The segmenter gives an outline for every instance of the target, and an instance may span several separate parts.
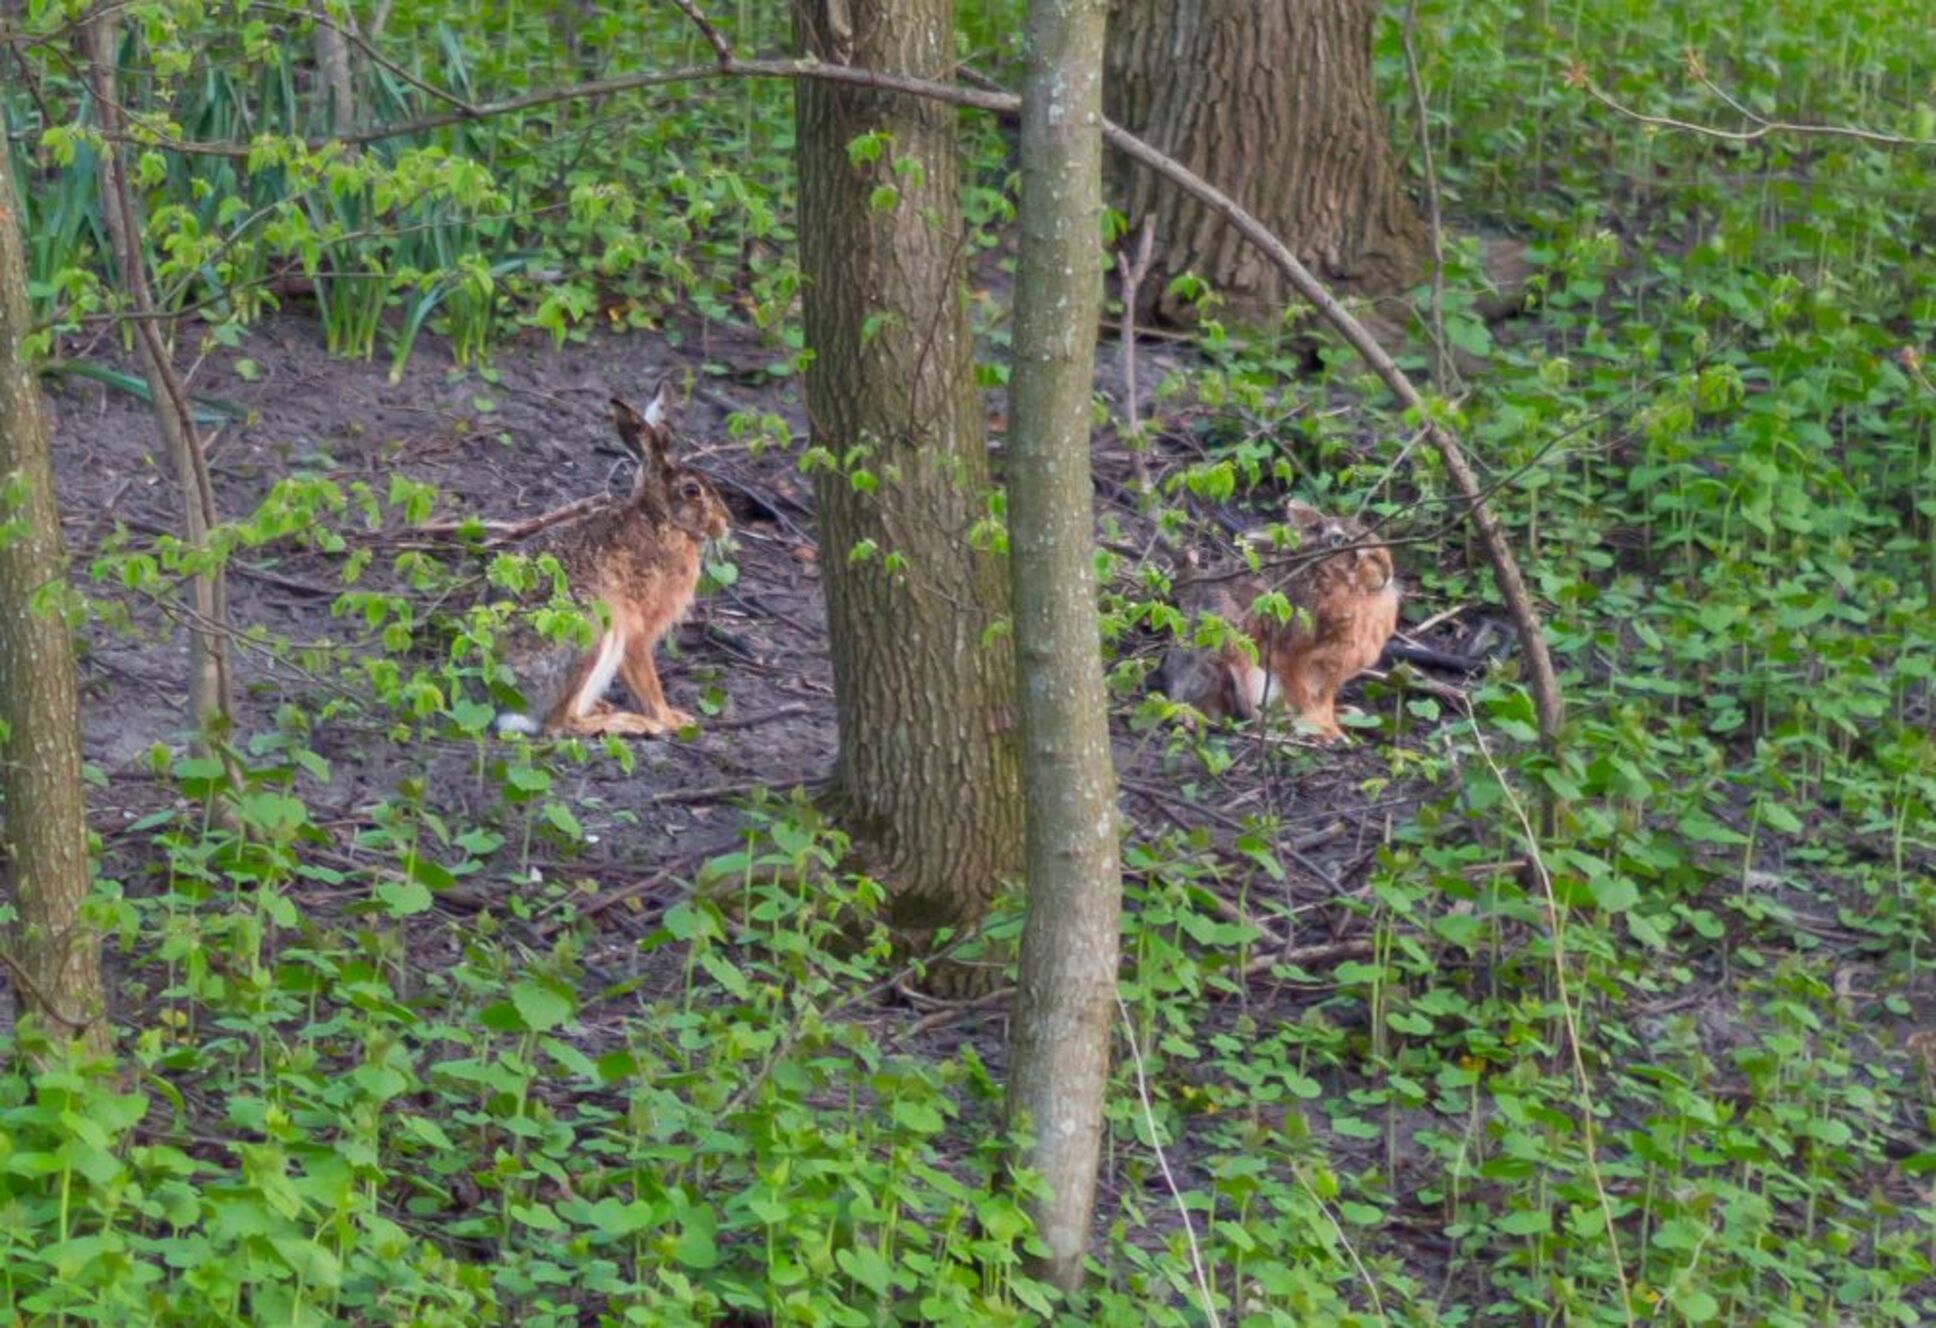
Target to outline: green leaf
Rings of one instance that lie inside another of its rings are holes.
[[[449,1136],[437,1122],[424,1116],[408,1115],[403,1118],[403,1127],[406,1133],[416,1138],[436,1151],[449,1153],[454,1150],[455,1146]]]
[[[1746,837],[1702,812],[1693,811],[1680,818],[1677,824],[1680,832],[1692,841],[1733,846],[1749,842]]]
[[[276,1252],[305,1283],[323,1289],[332,1289],[340,1285],[342,1277],[342,1266],[336,1255],[324,1246],[315,1242],[294,1237],[272,1236],[270,1242]]]
[[[381,882],[373,889],[373,896],[388,917],[397,918],[417,916],[430,910],[434,902],[432,892],[423,884],[413,881],[397,882]]]
[[[680,1232],[674,1248],[674,1257],[684,1266],[701,1270],[710,1269],[717,1264],[719,1257],[716,1241],[716,1218],[709,1206],[683,1209],[680,1214]]]
[[[544,1032],[559,1026],[571,1018],[575,1011],[575,1000],[550,984],[527,980],[514,983],[511,988],[511,1001],[526,1029],[536,1032]]]
[[[1707,1236],[1708,1228],[1701,1223],[1685,1218],[1676,1218],[1663,1222],[1654,1232],[1651,1243],[1659,1248],[1672,1251],[1687,1251],[1697,1248]]]
[[[927,1103],[902,1100],[896,1102],[892,1109],[892,1116],[896,1123],[909,1130],[925,1135],[937,1134],[945,1127],[945,1118],[939,1110]]]
[[[1338,1204],[1339,1214],[1345,1221],[1353,1225],[1366,1227],[1378,1225],[1382,1220],[1384,1211],[1377,1206],[1357,1201],[1346,1200]]]
[[[513,1220],[537,1230],[556,1233],[563,1232],[568,1228],[549,1206],[540,1202],[526,1203],[512,1202],[509,1206],[509,1212]]]
[[[1614,874],[1597,876],[1588,885],[1596,905],[1610,913],[1622,913],[1632,908],[1640,898],[1638,887],[1626,877]]]
[[[1679,1286],[1669,1292],[1669,1300],[1677,1311],[1690,1323],[1706,1323],[1716,1318],[1720,1312],[1720,1304],[1712,1295],[1695,1287]]]
[[[605,1235],[616,1237],[630,1236],[651,1227],[654,1220],[654,1212],[651,1205],[641,1200],[623,1202],[608,1196],[592,1206],[587,1215],[592,1225]]]
[[[545,818],[556,828],[574,841],[584,839],[582,827],[572,811],[565,804],[558,802],[547,802],[543,809]]]
[[[878,1296],[885,1295],[891,1282],[892,1269],[877,1251],[866,1246],[856,1249],[841,1249],[835,1253],[837,1265],[858,1283]]]
[[[1552,1228],[1550,1213],[1544,1210],[1522,1210],[1509,1214],[1499,1222],[1499,1229],[1507,1234],[1515,1236],[1529,1236],[1549,1234]]]
[[[466,699],[457,701],[450,708],[451,717],[461,731],[471,734],[481,734],[488,728],[495,717],[496,711],[492,705]]]

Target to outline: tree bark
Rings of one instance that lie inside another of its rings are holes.
[[[108,1053],[97,937],[80,917],[89,886],[74,659],[70,631],[63,611],[64,565],[50,459],[36,373],[22,345],[31,327],[22,240],[15,215],[9,143],[0,133],[0,816],[0,844],[4,844],[18,928],[6,967],[22,1013],[36,1015],[55,1041],[80,1040],[91,1055]]]
[[[1115,797],[1093,559],[1090,423],[1096,326],[1100,307],[1101,85],[1105,0],[1032,0],[1027,17],[1021,133],[1020,244],[1011,399],[1010,549],[1022,720],[1028,895],[1012,1037],[1010,1114],[1033,1138],[1026,1162],[1046,1182],[1047,1194],[1034,1205],[1037,1231],[1047,1248],[1039,1272],[1069,1291],[1080,1283],[1090,1234],[1115,1001],[1121,883]]]
[[[1117,0],[1108,40],[1106,95],[1110,120],[1227,192],[1271,231],[1289,238],[1298,257],[1336,290],[1375,298],[1400,294],[1426,273],[1430,234],[1402,186],[1374,91],[1370,50],[1376,0]],[[1273,322],[1297,295],[1281,275],[1212,210],[1174,185],[1133,164],[1125,168],[1115,188],[1132,227],[1153,216],[1158,253],[1147,291],[1148,313],[1173,322],[1190,316],[1186,303],[1166,290],[1173,276],[1193,271],[1224,297],[1226,317],[1257,324]]]
[[[881,859],[897,925],[916,934],[975,923],[1000,885],[1020,875],[1021,817],[1013,727],[1012,652],[992,631],[1007,615],[1001,556],[971,536],[990,487],[982,407],[972,379],[972,349],[964,299],[966,245],[959,205],[955,110],[911,96],[806,82],[795,88],[805,333],[814,355],[805,380],[813,443],[835,459],[814,477],[840,735],[835,797],[852,829]],[[800,48],[823,62],[952,80],[954,0],[804,0],[794,8]],[[889,136],[877,160],[854,160],[849,143],[872,132]]]
[[[348,38],[338,20],[330,15],[325,0],[316,0],[314,11],[317,19],[314,30],[315,53],[321,92],[326,103],[327,121],[331,135],[345,138],[355,132],[357,117]],[[350,11],[344,7],[340,23],[354,23]]]
[[[207,553],[211,529],[219,523],[212,485],[185,389],[175,370],[148,278],[133,193],[127,183],[119,140],[121,119],[114,74],[117,52],[115,3],[99,0],[87,20],[88,81],[97,120],[106,137],[97,147],[104,226],[110,239],[123,293],[128,301],[136,349],[175,480],[182,495],[184,544],[192,556]],[[191,580],[189,715],[196,751],[207,752],[227,727],[232,711],[226,585],[219,565],[199,572]]]

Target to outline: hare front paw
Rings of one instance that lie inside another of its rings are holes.
[[[696,726],[696,719],[691,713],[668,706],[662,713],[662,721],[665,730],[675,732]]]
[[[604,720],[602,732],[608,734],[653,737],[660,736],[667,732],[667,727],[659,721],[647,716],[630,712],[616,711]]]
[[[595,737],[613,735],[654,737],[666,732],[666,727],[660,721],[648,716],[618,709],[608,703],[602,701],[595,704],[586,715],[572,719],[567,725],[570,731],[581,736]]]

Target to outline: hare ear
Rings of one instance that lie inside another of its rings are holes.
[[[648,404],[643,418],[646,425],[662,434],[668,432],[668,415],[671,398],[672,379],[668,377],[660,381],[652,399]]]
[[[670,435],[665,423],[668,386],[663,383],[643,414],[616,396],[611,399],[615,425],[621,440],[643,465],[663,469],[671,465],[668,450]]]

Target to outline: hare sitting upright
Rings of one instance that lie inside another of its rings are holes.
[[[1343,739],[1335,714],[1336,694],[1344,682],[1374,664],[1396,627],[1400,591],[1388,548],[1371,543],[1364,527],[1350,520],[1329,518],[1300,501],[1287,505],[1286,520],[1300,538],[1291,556],[1299,560],[1285,573],[1188,574],[1179,590],[1178,605],[1192,620],[1211,613],[1255,644],[1255,659],[1234,636],[1216,648],[1175,646],[1166,651],[1156,684],[1171,700],[1190,704],[1210,718],[1255,718],[1265,706],[1284,701],[1327,742]],[[1253,610],[1253,602],[1271,590],[1281,591],[1293,609],[1287,623]]]
[[[590,651],[539,639],[524,631],[508,651],[524,704],[520,709],[502,709],[495,720],[500,732],[657,735],[692,725],[692,715],[669,707],[653,661],[654,647],[690,607],[700,574],[702,548],[729,530],[728,512],[711,484],[696,471],[673,461],[667,415],[668,385],[662,385],[642,415],[615,397],[612,402],[618,435],[640,463],[630,499],[603,504],[533,536],[519,551],[533,555],[551,553],[563,568],[571,594],[587,606],[601,606],[601,633]],[[602,698],[616,675],[640,702],[642,714],[617,710]]]

